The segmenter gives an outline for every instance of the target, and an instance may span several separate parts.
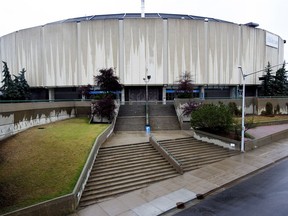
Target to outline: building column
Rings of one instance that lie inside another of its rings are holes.
[[[48,89],[49,93],[49,101],[54,101],[55,99],[55,95],[54,88],[50,88]]]
[[[125,89],[124,87],[121,91],[121,105],[124,105],[125,103]]]
[[[209,82],[212,78],[212,82],[213,84],[213,79],[210,75],[209,70],[209,39],[208,41],[209,35],[209,22],[208,18],[206,18],[204,24],[204,47],[205,63],[204,68],[205,72],[203,78],[202,76],[203,81],[209,83]],[[204,100],[204,95],[203,98]]]
[[[169,74],[168,69],[168,23],[167,19],[163,19],[163,81],[164,83],[168,83]]]
[[[237,87],[230,87],[230,98],[237,98]]]
[[[200,99],[203,99],[204,101],[205,97],[205,90],[204,86],[201,86],[200,89]]]
[[[166,103],[166,86],[163,86],[162,91],[162,101],[165,106]]]
[[[125,83],[124,74],[124,54],[125,56],[124,49],[124,24],[123,19],[119,19],[119,36],[118,34],[119,40],[119,75],[120,81],[121,83]],[[125,100],[126,99],[122,100],[125,101]]]

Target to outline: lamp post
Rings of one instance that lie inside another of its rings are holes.
[[[266,70],[266,69],[259,70],[251,73],[245,74],[244,74],[241,66],[238,66],[239,69],[241,73],[242,77],[243,84],[242,99],[242,113],[241,122],[242,127],[241,136],[241,152],[244,152],[245,150],[245,136],[244,138],[245,132],[245,78],[248,76],[262,72]],[[272,68],[277,67],[281,65],[285,65],[288,64],[288,63],[282,63],[284,64],[279,64],[269,67]]]
[[[146,75],[146,77],[142,79],[145,81],[146,87],[146,91],[145,95],[146,99],[145,105],[146,115],[146,126],[145,124],[146,132],[149,133],[150,133],[149,117],[148,106],[148,99],[149,99],[148,95],[149,97],[148,92],[148,83],[151,78],[151,75]]]
[[[245,136],[244,138],[245,132],[245,78],[247,75],[243,73],[242,67],[240,66],[238,67],[242,75],[243,86],[242,97],[242,115],[241,122],[242,120],[241,126],[242,124],[241,139],[241,152],[242,152],[246,151],[244,149]]]

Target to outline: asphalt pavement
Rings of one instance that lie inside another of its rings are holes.
[[[288,160],[286,159],[268,168],[264,171],[234,186],[206,199],[195,205],[174,215],[177,216],[230,216],[241,216],[245,215],[254,216],[284,216],[288,215],[288,207],[287,203],[288,191]]]

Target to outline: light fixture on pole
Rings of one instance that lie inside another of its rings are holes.
[[[245,150],[245,146],[244,148],[245,142],[245,79],[247,75],[243,73],[242,67],[240,66],[238,67],[242,75],[242,79],[243,83],[242,81],[243,86],[242,95],[242,119],[241,117],[242,124],[241,122],[242,127],[240,128],[242,128],[241,133],[241,152],[244,152]]]
[[[145,93],[146,97],[146,103],[148,103],[148,98],[149,100],[148,95],[148,83],[151,78],[151,75],[147,75],[147,77],[142,79],[145,81],[146,85],[146,95]]]
[[[151,78],[151,75],[146,75],[146,77],[142,79],[144,80],[146,85],[146,89],[145,98],[146,98],[145,103],[146,121],[146,126],[145,124],[146,132],[149,133],[150,133],[149,117],[148,104],[149,95],[148,94],[148,83]]]
[[[238,66],[239,69],[241,73],[243,82],[242,102],[242,123],[241,140],[241,152],[244,152],[245,150],[245,142],[244,138],[245,132],[245,78],[251,75],[258,74],[256,73],[262,72],[266,70],[266,69],[267,68],[256,71],[252,72],[253,73],[244,74],[241,66]],[[285,66],[284,65],[288,64],[284,62],[283,64],[279,64],[272,66],[270,66],[270,69],[281,65]]]

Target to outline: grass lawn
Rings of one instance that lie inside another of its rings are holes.
[[[0,214],[4,212],[19,208],[63,195],[72,192],[84,165],[91,148],[96,138],[101,132],[107,128],[108,124],[89,124],[88,119],[82,118],[75,118],[53,123],[32,128],[20,133],[0,142]]]
[[[281,121],[288,120],[288,115],[276,115],[272,117],[268,116],[262,116],[260,115],[256,116],[248,115],[246,116],[245,117],[245,121],[249,121],[253,119],[253,122],[256,123],[261,123]],[[238,117],[234,119],[238,120],[237,121],[241,122],[241,117]]]

